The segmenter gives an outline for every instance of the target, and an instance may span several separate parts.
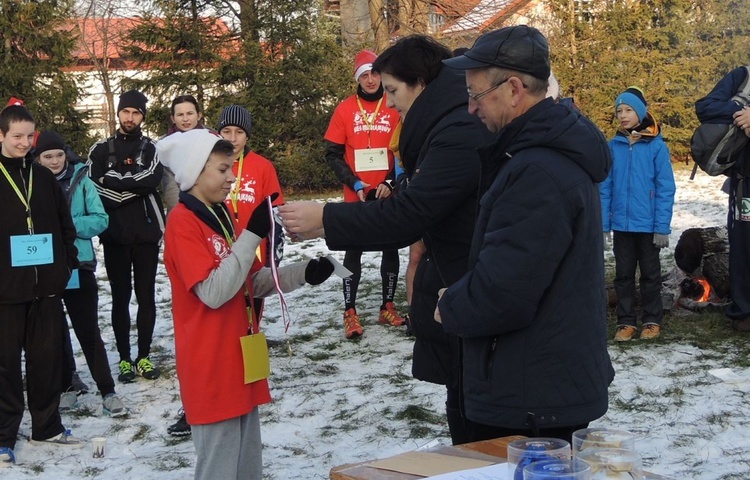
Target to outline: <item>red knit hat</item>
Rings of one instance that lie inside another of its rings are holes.
[[[354,73],[354,80],[357,81],[362,74],[368,71],[372,70],[372,63],[377,59],[377,55],[373,51],[367,50],[362,50],[355,56]]]
[[[10,98],[6,106],[20,105],[24,105],[24,101],[18,98],[14,97],[10,97]]]

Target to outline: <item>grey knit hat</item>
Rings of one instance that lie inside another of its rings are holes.
[[[224,108],[220,114],[217,126],[217,131],[221,131],[224,127],[231,126],[235,126],[240,128],[245,131],[246,134],[249,138],[250,134],[252,121],[250,112],[245,108],[239,105],[231,105]]]

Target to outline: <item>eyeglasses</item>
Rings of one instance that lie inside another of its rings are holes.
[[[478,103],[480,99],[495,90],[508,81],[512,77],[508,77],[500,82],[493,85],[487,89],[481,92],[476,94],[472,94],[470,90],[467,87],[467,92],[470,99],[477,103]]]

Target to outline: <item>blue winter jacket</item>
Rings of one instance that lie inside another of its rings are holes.
[[[612,168],[606,180],[600,184],[603,232],[613,231],[669,234],[675,194],[675,184],[669,151],[652,116],[648,114],[652,121],[652,126],[642,131],[628,135],[627,131],[619,131],[609,143],[613,161]]]
[[[79,163],[74,165],[74,171],[67,194],[73,220],[77,234],[75,245],[78,250],[79,268],[94,270],[96,265],[96,258],[91,238],[101,233],[107,228],[109,220],[94,183],[88,176],[88,170],[85,164]]]

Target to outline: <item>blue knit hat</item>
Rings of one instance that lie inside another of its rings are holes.
[[[640,123],[646,118],[647,110],[647,104],[642,90],[636,86],[630,86],[615,99],[615,110],[619,105],[624,104],[630,106],[636,113]]]

